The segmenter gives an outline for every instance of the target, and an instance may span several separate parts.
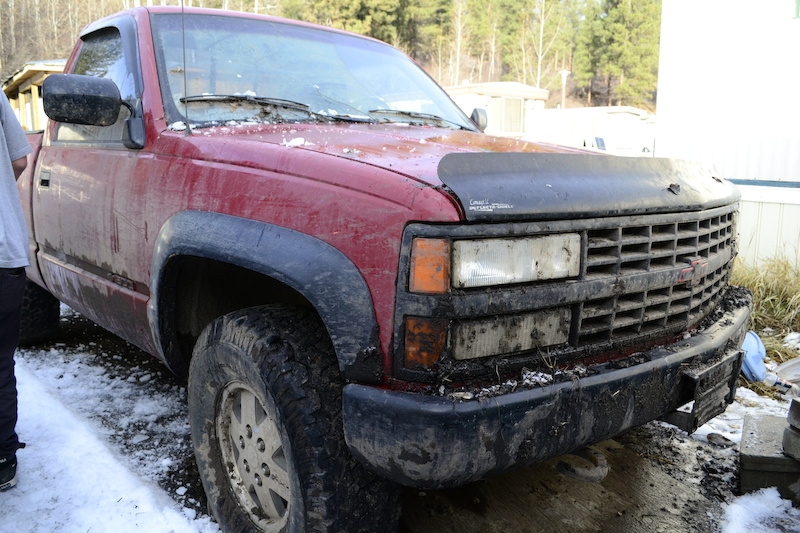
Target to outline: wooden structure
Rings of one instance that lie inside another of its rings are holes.
[[[3,82],[3,89],[23,128],[28,131],[43,130],[47,119],[43,111],[41,95],[41,86],[45,78],[53,73],[59,73],[63,71],[65,64],[65,60],[52,60],[48,61],[32,62],[27,63],[10,77]]]

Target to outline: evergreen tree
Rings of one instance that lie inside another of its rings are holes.
[[[595,103],[598,95],[607,105],[645,105],[653,99],[657,83],[658,56],[661,4],[661,0],[603,0],[590,3],[586,9],[586,15],[578,35],[575,57],[575,82],[586,95],[588,103]]]
[[[581,22],[576,38],[574,59],[572,73],[572,78],[581,93],[586,95],[587,105],[591,105],[593,96],[596,92],[595,85],[595,80],[600,72],[603,61],[605,44],[604,39],[604,19],[606,15],[603,11],[599,2],[591,1],[584,7],[584,16]]]
[[[639,105],[653,98],[656,88],[657,80],[661,4],[660,0],[608,0],[608,9],[607,26],[609,31],[606,54],[606,70],[613,81],[609,97],[609,103]]]
[[[325,25],[350,31],[369,36],[391,43],[399,43],[399,38],[398,28],[402,26],[406,2],[398,2],[394,0],[310,0],[306,5],[306,15],[310,20]]]
[[[450,30],[452,0],[413,0],[408,6],[408,25],[406,48],[408,54],[427,68],[431,75],[441,82],[446,69],[448,42]]]

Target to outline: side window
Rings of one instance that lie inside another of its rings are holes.
[[[122,40],[119,31],[115,28],[105,28],[86,37],[80,51],[72,73],[95,76],[110,79],[116,83],[123,99],[130,101],[135,99],[135,86],[133,73],[129,71],[124,55]],[[117,143],[122,142],[125,123],[125,119],[129,118],[130,114],[127,108],[123,107],[115,124],[105,127],[60,123],[57,128],[56,139],[62,141]]]

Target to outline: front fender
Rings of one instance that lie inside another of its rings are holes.
[[[177,256],[190,256],[210,259],[241,267],[270,277],[294,289],[311,303],[321,318],[331,338],[342,374],[349,381],[378,384],[382,378],[382,360],[379,347],[377,322],[368,286],[356,266],[339,250],[319,239],[297,231],[266,223],[223,214],[201,211],[183,211],[172,216],[161,228],[155,246],[151,270],[151,296],[148,306],[148,319],[153,336],[166,361],[177,341],[175,334],[164,327],[169,311],[164,304],[169,289],[164,282],[165,265]]]

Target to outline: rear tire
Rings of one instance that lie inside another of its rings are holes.
[[[23,298],[20,331],[20,346],[26,346],[45,342],[55,337],[59,329],[60,317],[60,302],[50,293],[31,281],[27,281]]]
[[[398,526],[400,487],[373,475],[353,459],[344,442],[341,417],[341,380],[332,346],[320,319],[310,309],[287,306],[266,306],[235,312],[217,319],[206,328],[196,344],[189,374],[189,410],[195,455],[212,514],[225,532],[256,531],[271,532],[370,532],[395,531]]]

